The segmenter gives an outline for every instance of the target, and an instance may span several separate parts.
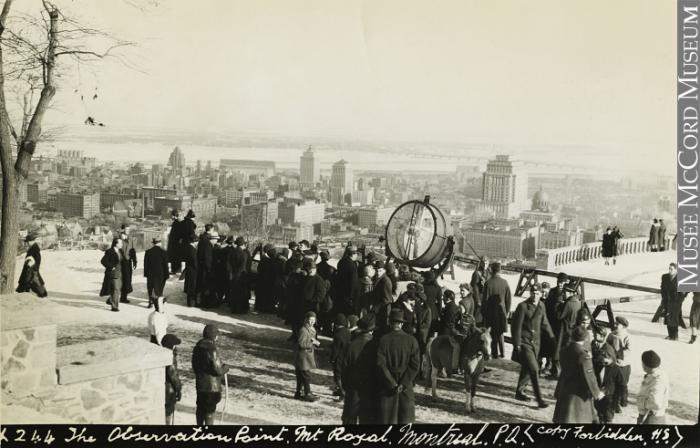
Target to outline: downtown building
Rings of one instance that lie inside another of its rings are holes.
[[[511,160],[508,155],[497,155],[495,159],[488,162],[486,170],[482,177],[482,197],[481,208],[492,211],[496,219],[504,219],[518,217],[521,211],[526,210],[527,206],[528,174],[520,164]]]
[[[389,219],[395,210],[393,207],[378,207],[374,208],[361,208],[358,212],[358,227],[372,229],[376,226],[386,226]]]
[[[199,220],[207,220],[216,215],[218,198],[214,197],[194,197],[186,195],[182,196],[156,197],[154,200],[154,211],[158,214],[162,215],[169,214],[174,210],[185,212],[191,209]]]
[[[332,171],[330,183],[330,197],[332,205],[344,205],[347,203],[346,199],[346,195],[352,195],[354,182],[352,168],[348,162],[341,159],[341,160],[332,165]]]
[[[318,160],[315,158],[314,151],[310,145],[307,150],[302,155],[300,158],[300,174],[299,185],[302,190],[306,190],[313,189],[320,180],[320,169]]]
[[[77,217],[88,219],[100,214],[100,192],[91,194],[87,193],[58,193],[56,196],[56,210],[63,214],[64,218]]]
[[[279,205],[279,217],[283,225],[284,224],[291,225],[295,223],[299,223],[311,225],[317,224],[323,221],[325,213],[325,203],[305,202],[300,203],[296,201],[289,201]]]
[[[535,257],[535,253],[538,246],[539,234],[539,226],[527,227],[519,220],[492,220],[486,222],[478,223],[462,230],[464,241],[469,243],[480,256],[509,259],[530,259]],[[463,253],[471,252],[462,246],[459,250]]]

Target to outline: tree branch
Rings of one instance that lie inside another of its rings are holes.
[[[0,14],[0,36],[1,36],[5,29],[5,27],[6,21],[10,11],[12,4],[14,0],[5,0],[2,11]]]

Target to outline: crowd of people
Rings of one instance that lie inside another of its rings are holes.
[[[510,329],[513,347],[512,360],[520,364],[520,373],[515,389],[515,400],[530,401],[525,391],[530,383],[538,408],[548,408],[540,387],[540,379],[556,381],[554,423],[586,423],[609,422],[627,405],[627,386],[631,371],[629,321],[618,315],[612,329],[596,324],[564,273],[560,273],[553,288],[547,282],[530,284],[529,297],[512,310],[510,286],[500,273],[501,265],[481,259],[468,282],[460,284],[458,294],[441,286],[433,271],[421,273],[348,244],[336,266],[329,264],[330,254],[302,240],[280,249],[271,244],[257,244],[252,254],[244,238],[218,235],[209,223],[198,236],[192,210],[185,215],[175,211],[166,250],[158,237],[145,253],[143,267],[149,300],[148,324],[152,342],[173,349],[173,365],[166,370],[166,422],[171,423],[175,402],[180,399],[182,387],[177,370],[177,337],[167,332],[164,290],[166,281],[173,275],[184,281],[187,306],[212,307],[227,305],[232,313],[247,313],[254,291],[254,307],[258,313],[277,314],[291,329],[289,340],[295,347],[296,400],[316,401],[312,386],[320,333],[333,338],[330,354],[336,396],[343,401],[343,424],[371,423],[398,424],[413,422],[415,414],[414,385],[426,375],[426,350],[437,335],[447,335],[455,350],[474,327],[490,333],[491,349],[478,353],[485,358],[505,358],[504,335]],[[216,349],[217,327],[208,324],[191,357],[197,392],[197,424],[213,424],[214,411],[221,398],[221,379],[229,368],[221,363]],[[127,224],[101,258],[105,271],[101,294],[115,313],[132,291],[132,275],[138,264]],[[661,369],[658,354],[645,351],[641,361],[646,375],[637,401],[641,422],[662,422],[668,402],[668,380]],[[656,315],[665,317],[670,339],[677,338],[677,325],[684,325],[680,310],[683,294],[676,291],[675,264],[662,279],[662,305]],[[37,245],[24,269],[37,273],[41,259]],[[694,343],[700,310],[696,292],[691,319]],[[463,371],[463,366],[439,371],[442,378]],[[617,228],[607,232],[611,239],[622,237]],[[399,292],[399,282],[406,282],[405,291]]]

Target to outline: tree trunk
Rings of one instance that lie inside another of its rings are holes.
[[[12,169],[9,174],[3,169],[2,218],[2,222],[0,230],[0,293],[5,294],[13,292],[15,288],[14,282],[18,239],[18,208],[19,192],[24,184],[23,179],[15,174]]]

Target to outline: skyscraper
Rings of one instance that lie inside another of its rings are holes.
[[[331,200],[334,205],[341,205],[345,203],[344,199],[345,195],[353,192],[353,173],[352,168],[349,163],[342,159],[341,160],[332,165],[332,172],[330,185],[331,195]]]
[[[300,158],[300,186],[302,190],[313,188],[320,180],[320,173],[318,161],[314,158],[314,151],[310,145]]]
[[[527,209],[528,175],[521,165],[514,161],[510,160],[508,155],[497,155],[495,160],[490,160],[483,175],[482,207],[494,211],[496,218],[504,219],[518,216],[520,212]]]
[[[176,146],[171,153],[169,157],[168,165],[172,168],[172,170],[179,173],[183,171],[185,167],[185,159],[184,155],[178,146]]]

